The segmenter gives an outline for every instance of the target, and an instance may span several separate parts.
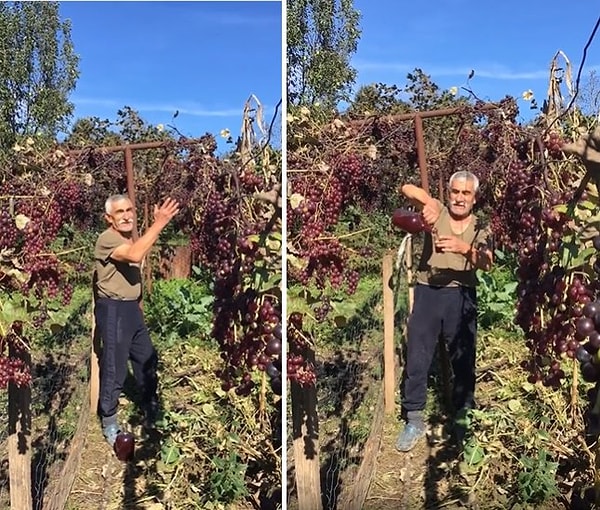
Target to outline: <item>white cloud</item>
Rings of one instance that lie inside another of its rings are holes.
[[[357,61],[353,63],[358,71],[374,71],[406,73],[411,72],[416,68],[422,69],[425,73],[434,77],[447,76],[467,77],[473,68],[475,71],[475,77],[489,78],[500,80],[547,79],[549,76],[549,70],[545,70],[515,71],[503,66],[493,64],[483,68],[475,67],[442,67],[434,65],[419,65],[391,62],[381,62]]]
[[[236,108],[214,109],[207,108],[199,105],[187,104],[178,105],[176,104],[158,103],[154,104],[150,103],[137,103],[125,101],[120,101],[109,99],[80,97],[72,100],[75,106],[88,106],[102,108],[108,108],[115,110],[128,106],[139,112],[161,112],[174,113],[177,111],[181,114],[199,117],[241,117],[243,110],[243,106]]]

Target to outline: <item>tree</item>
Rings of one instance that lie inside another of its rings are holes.
[[[68,95],[74,88],[79,75],[78,68],[79,58],[75,53],[70,37],[70,21],[60,21],[57,2],[1,2],[0,7],[0,148],[11,147],[20,135],[39,135],[52,138],[61,130],[67,128],[67,122],[73,111],[73,104],[68,101]]]
[[[582,113],[587,116],[600,116],[600,80],[596,71],[595,70],[591,70],[583,85],[579,89],[578,97],[576,103],[579,107]]]
[[[380,114],[395,114],[406,113],[411,109],[409,105],[401,99],[403,91],[395,85],[389,85],[382,83],[375,83],[366,85],[360,87],[354,96],[347,111],[348,114],[358,116]]]
[[[318,102],[325,108],[334,108],[341,100],[349,99],[350,89],[356,78],[356,70],[350,66],[350,57],[355,53],[360,35],[359,24],[360,14],[353,6],[352,0],[287,0],[287,62],[288,68],[287,79],[288,101],[294,105],[313,105]]]

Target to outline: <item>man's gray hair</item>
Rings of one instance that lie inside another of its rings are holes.
[[[115,194],[108,197],[105,203],[105,210],[106,214],[111,214],[113,204],[116,202],[126,199],[129,200],[129,196],[126,194]]]
[[[464,180],[473,182],[473,189],[474,193],[477,193],[479,188],[479,180],[477,176],[470,172],[465,170],[461,170],[454,173],[450,178],[448,182],[449,186],[452,186],[453,181],[458,180]]]

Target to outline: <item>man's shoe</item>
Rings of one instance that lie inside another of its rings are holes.
[[[396,442],[396,449],[402,452],[407,452],[411,450],[426,433],[426,427],[425,423],[418,423],[408,422],[405,426],[403,430],[399,435]]]
[[[121,433],[121,429],[117,423],[112,423],[102,428],[104,429],[102,431],[106,440],[112,448],[114,445],[118,435]]]

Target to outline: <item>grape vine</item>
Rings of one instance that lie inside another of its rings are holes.
[[[336,292],[354,293],[359,282],[356,260],[370,258],[378,254],[368,240],[377,233],[372,228],[351,230],[340,235],[340,223],[350,209],[354,208],[359,219],[353,223],[360,225],[360,215],[385,214],[389,218],[386,250],[394,247],[388,242],[396,232],[390,226],[392,214],[402,200],[397,191],[401,183],[421,184],[414,131],[410,122],[396,122],[387,117],[355,118],[341,117],[324,121],[312,117],[310,110],[301,108],[292,115],[288,124],[288,282],[307,288],[315,288],[318,295],[310,295],[311,312],[302,314],[294,309],[288,321],[288,371],[291,379],[307,384],[314,380],[314,375],[304,376],[313,369],[305,359],[306,348],[313,344],[307,325],[311,321],[325,321],[332,309],[330,298]],[[464,105],[457,116],[441,120],[437,131],[441,139],[428,134],[427,149],[430,188],[435,195],[439,182],[444,183],[457,168],[474,171],[482,181],[480,200],[485,210],[490,211],[498,204],[497,188],[506,181],[504,169],[513,155],[507,151],[510,137],[519,131],[514,120],[517,112],[514,99],[508,98],[499,103],[495,109],[484,110],[479,102],[472,105]],[[362,236],[361,242],[350,245],[348,239]]]
[[[279,286],[281,270],[281,227],[279,194],[281,177],[279,156],[270,146],[242,162],[237,152],[223,159],[215,156],[216,144],[211,134],[196,140],[174,140],[134,157],[134,165],[144,169],[136,175],[136,200],[139,229],[145,229],[151,220],[145,213],[149,205],[161,202],[168,194],[182,202],[183,210],[174,223],[172,234],[187,239],[191,246],[195,263],[211,271],[214,281],[215,303],[213,336],[220,344],[224,367],[217,373],[222,377],[224,390],[235,387],[237,394],[247,395],[254,386],[252,372],[256,367],[269,375],[274,393],[281,393],[281,290]],[[70,302],[73,292],[73,278],[83,271],[91,271],[90,245],[70,246],[74,233],[97,232],[106,227],[103,221],[104,200],[111,194],[128,192],[122,154],[91,148],[73,150],[67,146],[48,149],[32,142],[15,150],[15,165],[4,178],[0,188],[0,292],[12,296],[9,310],[0,311],[0,346],[6,347],[18,337],[20,345],[27,345],[28,333],[50,326],[53,310]],[[21,367],[2,353],[0,357],[0,386],[7,378],[24,383],[28,380]],[[10,313],[17,307],[19,311],[19,334],[15,333],[16,315]]]

